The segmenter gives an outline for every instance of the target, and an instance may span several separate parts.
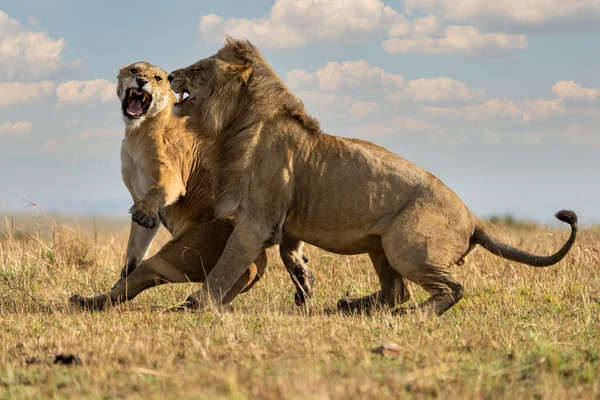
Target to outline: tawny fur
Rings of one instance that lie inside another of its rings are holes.
[[[213,177],[204,166],[206,139],[201,139],[188,129],[185,119],[175,118],[171,112],[176,99],[170,89],[165,71],[146,62],[137,62],[119,70],[117,94],[122,102],[127,88],[134,87],[152,94],[152,105],[147,115],[132,121],[124,114],[126,128],[121,151],[123,180],[133,199],[132,218],[141,220],[146,227],[132,222],[125,266],[122,273],[122,277],[109,294],[86,298],[76,295],[72,300],[81,306],[100,309],[108,303],[117,303],[131,299],[145,289],[162,283],[190,282],[202,282],[219,258],[233,229],[231,221],[214,217]],[[260,279],[266,268],[266,254],[263,250],[236,283],[231,295],[247,290]],[[159,216],[174,237],[156,255],[144,261],[146,253],[158,229]],[[302,259],[301,246],[295,245],[289,252],[296,251],[295,257]],[[283,254],[284,262],[297,263],[298,259],[287,260]],[[139,85],[145,81],[142,89]]]
[[[307,242],[332,252],[344,254],[369,253],[379,277],[381,290],[365,298],[340,300],[339,307],[361,309],[384,303],[392,308],[409,299],[404,278],[416,282],[429,292],[432,297],[420,305],[420,309],[441,314],[454,305],[463,296],[463,287],[449,275],[448,267],[463,263],[467,254],[478,244],[498,255],[535,266],[551,265],[561,260],[573,245],[577,229],[577,218],[574,212],[560,212],[557,217],[572,226],[571,237],[555,255],[539,257],[503,244],[490,237],[457,195],[434,176],[383,148],[365,141],[331,136],[322,132],[317,121],[306,113],[301,101],[288,90],[257,49],[248,42],[227,38],[227,43],[217,54],[170,74],[174,92],[189,92],[189,98],[173,109],[179,117],[189,116],[189,123],[198,135],[214,138],[210,167],[217,175],[216,212],[219,217],[233,217],[235,229],[221,258],[209,275],[202,290],[191,296],[200,308],[212,300],[220,302],[256,254],[281,230],[283,237]]]

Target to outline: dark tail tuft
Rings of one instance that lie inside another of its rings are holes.
[[[578,218],[575,212],[567,210],[562,210],[554,215],[559,220],[568,224],[571,226],[571,234],[565,243],[555,254],[548,256],[540,256],[526,252],[499,241],[487,234],[481,226],[476,227],[475,231],[472,237],[472,242],[480,245],[492,253],[503,258],[537,267],[545,267],[555,264],[564,258],[574,244],[578,229],[577,222]]]
[[[572,226],[576,226],[578,221],[578,218],[575,212],[570,210],[561,210],[555,214],[555,217],[561,221],[566,223]]]

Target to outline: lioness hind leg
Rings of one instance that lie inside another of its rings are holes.
[[[125,279],[118,282],[109,293],[86,298],[79,295],[71,296],[70,301],[86,309],[101,310],[108,306],[117,304],[131,300],[144,290],[166,283],[176,283],[195,282],[204,279],[204,266],[201,257],[196,252],[189,252],[185,245],[191,241],[186,236],[194,237],[190,232],[169,242],[154,256],[144,261],[131,272]],[[208,258],[207,262],[212,261]]]
[[[385,306],[393,309],[409,300],[411,296],[405,280],[397,271],[393,269],[386,257],[384,252],[377,252],[375,253],[369,253],[374,268],[378,276],[381,287],[381,290],[360,298],[343,298],[338,301],[338,309],[351,312],[368,312],[375,308],[381,308]]]
[[[213,268],[221,254],[222,244],[226,242],[232,228],[222,221],[213,221],[209,223],[201,224],[177,236],[162,247],[157,254],[143,262],[128,275],[125,280],[119,282],[109,293],[87,298],[79,295],[73,295],[69,301],[83,308],[100,310],[110,305],[124,302],[132,299],[144,290],[161,284],[168,283],[202,282],[209,271]],[[236,294],[249,285],[253,285],[264,272],[266,265],[266,255],[264,251],[235,284],[232,290],[232,295]]]

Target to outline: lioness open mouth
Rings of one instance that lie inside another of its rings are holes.
[[[152,96],[148,93],[144,91],[140,91],[134,88],[127,89],[125,97],[122,105],[123,113],[126,117],[134,119],[138,119],[146,114],[152,102]]]

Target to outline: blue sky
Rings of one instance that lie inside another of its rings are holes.
[[[331,134],[361,138],[378,143],[435,174],[459,194],[477,215],[508,213],[547,222],[559,208],[575,209],[584,223],[600,222],[600,72],[600,3],[594,0],[533,0],[526,2],[518,0],[414,0],[396,1],[364,0],[188,1],[166,2],[108,0],[104,2],[4,0],[0,8],[0,198],[7,210],[22,211],[30,209],[24,195],[47,210],[64,213],[125,215],[131,201],[120,179],[119,149],[123,131],[115,89],[116,73],[121,66],[143,59],[171,71],[214,53],[222,45],[224,33],[251,40],[262,49],[269,62]]]

